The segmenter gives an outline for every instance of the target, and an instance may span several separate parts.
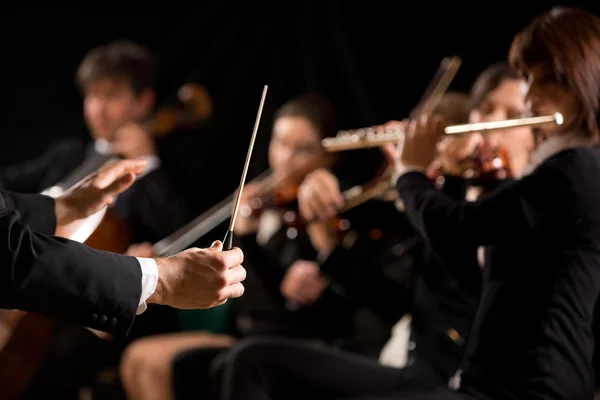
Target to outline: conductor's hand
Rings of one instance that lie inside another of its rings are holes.
[[[159,275],[155,293],[148,299],[148,303],[167,305],[179,309],[203,309],[218,306],[225,303],[228,299],[240,297],[244,294],[244,287],[241,282],[246,279],[246,271],[241,265],[243,258],[243,253],[238,247],[227,251],[222,251],[222,245],[221,241],[216,241],[209,249],[192,248],[167,258],[157,258],[157,263]]]
[[[57,221],[57,226],[66,225],[77,220],[89,217],[100,210],[104,207],[113,203],[117,195],[131,186],[134,182],[136,176],[142,173],[147,162],[143,160],[120,160],[101,168],[87,177],[85,181],[74,189],[67,192],[55,199],[55,210]]]

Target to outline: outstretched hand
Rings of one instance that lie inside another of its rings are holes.
[[[120,160],[103,167],[90,175],[78,186],[55,199],[55,211],[58,226],[63,226],[80,219],[86,218],[101,210],[103,207],[111,205],[114,201],[117,195],[124,191],[134,183],[136,176],[143,172],[146,164],[145,160]]]

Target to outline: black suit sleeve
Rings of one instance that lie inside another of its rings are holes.
[[[444,175],[444,182],[442,186],[441,191],[451,198],[458,199],[465,199],[468,187],[468,180],[463,178],[451,175]]]
[[[141,295],[141,281],[142,275],[139,263],[135,258],[97,250],[73,241],[39,233],[21,221],[19,212],[12,208],[7,208],[4,196],[0,192],[0,229],[2,236],[0,267],[0,308],[21,310],[39,313],[53,319],[69,321],[100,330],[118,334],[126,334],[130,328],[136,313]],[[54,207],[48,207],[49,202],[38,202],[44,206],[37,209],[37,213],[54,213]],[[18,195],[13,195],[11,202],[18,198],[20,207],[29,208],[33,205]]]
[[[374,240],[365,235],[360,235],[352,247],[337,246],[320,266],[323,273],[342,286],[350,298],[362,306],[368,307],[388,323],[393,324],[399,320],[403,314],[410,311],[411,305],[411,282],[413,269],[416,263],[420,262],[421,246],[417,237],[400,238],[394,235],[388,238],[393,240]]]
[[[20,222],[29,226],[33,230],[50,235],[54,234],[56,227],[55,203],[53,198],[37,194],[26,194],[9,192],[0,190],[0,195],[4,200],[5,207],[11,209],[18,210]]]
[[[534,230],[543,229],[547,221],[553,221],[553,224],[571,224],[575,221],[574,213],[576,209],[575,196],[571,188],[570,181],[565,173],[559,157],[555,157],[540,166],[530,175],[502,186],[474,202],[455,200],[437,190],[424,173],[414,171],[404,174],[397,180],[396,187],[405,205],[407,215],[413,225],[434,247],[453,244],[462,245],[487,245],[501,240],[505,237],[525,236]]]

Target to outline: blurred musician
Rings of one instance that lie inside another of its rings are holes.
[[[149,117],[154,105],[156,69],[154,57],[145,49],[133,42],[117,41],[95,48],[88,53],[77,70],[76,81],[83,94],[85,119],[91,140],[73,136],[56,142],[42,156],[19,165],[10,166],[0,170],[0,188],[13,191],[38,193],[60,182],[75,184],[78,178],[72,176],[79,168],[88,169],[115,154],[131,159],[138,158],[147,160],[146,169],[132,187],[118,197],[113,208],[131,229],[132,241],[156,241],[166,236],[187,222],[184,204],[161,166],[156,144],[139,122]],[[79,383],[88,379],[93,370],[107,363],[116,363],[124,343],[104,341],[79,326],[61,324],[57,330],[53,350],[40,370],[28,395],[34,398],[41,393],[76,397]],[[166,307],[151,307],[137,319],[128,340],[149,334],[173,331],[178,327],[176,310]]]
[[[224,399],[264,399],[264,393],[269,393],[269,398],[313,398],[320,395],[329,398],[351,396],[395,389],[422,389],[445,385],[458,367],[463,354],[465,337],[478,300],[481,278],[481,274],[474,247],[445,249],[441,254],[434,254],[426,248],[425,259],[415,254],[419,261],[411,271],[411,282],[403,287],[395,283],[392,274],[374,280],[379,268],[378,263],[386,261],[399,272],[407,258],[397,257],[398,249],[407,248],[410,242],[391,236],[387,247],[375,247],[369,237],[359,238],[351,249],[345,251],[352,255],[342,259],[339,248],[332,252],[330,257],[338,270],[346,268],[361,271],[356,283],[344,278],[340,280],[351,297],[361,299],[382,316],[396,320],[406,311],[412,314],[412,327],[407,365],[402,369],[383,366],[374,359],[306,345],[300,342],[280,339],[257,339],[235,348],[223,367],[222,395]],[[334,214],[337,207],[335,203],[337,188],[334,178],[316,170],[302,185],[299,199],[309,211],[319,215],[329,208]],[[473,106],[492,97],[495,107],[503,108],[506,103],[515,102],[509,96],[521,99],[520,91],[503,93],[498,105],[494,91],[502,80],[493,78],[487,70],[477,81],[471,97]],[[467,98],[451,93],[444,97],[435,112],[443,115],[456,124],[465,123],[468,115]],[[446,175],[443,190],[450,195],[464,198],[466,183],[462,178]],[[419,255],[424,249],[419,245],[412,250]],[[329,273],[326,261],[320,268]],[[292,382],[304,382],[300,389]],[[382,253],[381,257],[372,255],[375,250]],[[257,370],[261,371],[260,376],[253,374]],[[385,207],[383,203],[374,207]],[[311,187],[315,190],[301,190]]]
[[[535,130],[539,143],[521,179],[507,184],[473,202],[458,202],[439,193],[423,173],[435,152],[435,142],[442,137],[446,123],[434,117],[409,127],[403,145],[398,148],[398,180],[396,185],[412,222],[434,247],[445,246],[449,243],[491,246],[487,254],[482,296],[468,342],[458,392],[440,389],[433,393],[390,395],[390,399],[546,399],[582,400],[594,398],[592,317],[600,289],[600,147],[600,132],[597,119],[600,91],[600,18],[581,9],[555,8],[538,17],[514,38],[510,53],[511,63],[520,71],[525,81],[525,98],[529,111],[536,115],[550,115],[559,111],[565,118],[563,125],[541,126]]]
[[[354,307],[345,295],[338,292],[320,272],[317,264],[313,262],[318,254],[312,243],[323,243],[316,233],[309,231],[305,233],[296,227],[287,225],[284,220],[286,213],[297,209],[296,196],[297,186],[308,172],[320,167],[333,168],[336,159],[322,148],[320,140],[337,132],[337,121],[333,106],[319,95],[304,95],[285,103],[276,113],[268,154],[271,173],[267,178],[246,184],[235,230],[237,245],[245,250],[244,266],[249,271],[245,284],[246,290],[242,299],[237,303],[231,336],[192,332],[147,337],[129,345],[121,364],[121,374],[127,394],[132,399],[152,399],[189,398],[207,398],[210,387],[209,370],[216,356],[223,353],[236,341],[251,337],[266,335],[302,338],[311,342],[335,344],[352,334],[352,317]],[[278,182],[273,190],[268,188],[272,182]],[[291,180],[292,171],[301,171]]]
[[[114,153],[126,158],[142,158],[147,160],[147,167],[143,175],[127,193],[119,197],[115,207],[120,216],[127,221],[133,230],[133,242],[158,241],[187,222],[182,202],[162,167],[155,142],[139,123],[150,116],[155,102],[156,61],[147,50],[132,42],[117,41],[91,50],[80,64],[76,74],[76,82],[83,94],[83,105],[84,115],[90,138],[74,136],[59,140],[51,146],[45,154],[21,164],[0,169],[0,188],[22,193],[38,193],[61,182],[76,183],[72,174],[80,167],[93,165],[95,160],[103,160]],[[97,168],[89,167],[89,174]]]
[[[442,170],[449,175],[468,178],[466,167],[472,167],[472,163],[468,164],[464,161],[475,154],[485,159],[486,152],[505,151],[506,157],[505,163],[489,171],[479,171],[480,174],[488,174],[487,179],[478,179],[484,186],[484,190],[491,190],[503,179],[511,177],[517,178],[521,176],[529,160],[529,156],[534,146],[533,134],[529,127],[517,127],[492,132],[484,136],[476,134],[459,137],[450,137],[440,141],[439,150],[439,159]],[[496,121],[523,117],[526,111],[524,101],[521,94],[522,82],[517,71],[511,68],[505,63],[497,63],[487,68],[477,79],[471,89],[469,107],[470,112],[469,119],[471,123]],[[454,124],[453,120],[447,123]]]

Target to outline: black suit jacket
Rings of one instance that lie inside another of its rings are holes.
[[[336,281],[342,284],[352,298],[360,300],[391,326],[399,320],[406,311],[412,315],[411,338],[414,345],[410,355],[426,362],[434,368],[444,382],[455,373],[461,362],[464,354],[464,341],[468,334],[480,295],[482,274],[478,263],[476,246],[439,246],[435,251],[423,241],[410,224],[405,213],[399,212],[393,204],[372,201],[364,205],[371,205],[365,211],[373,226],[383,224],[395,228],[385,233],[381,239],[371,238],[368,231],[363,231],[351,247],[338,246],[323,264],[322,269]],[[455,199],[465,199],[468,180],[446,175],[442,191],[448,196]]]
[[[53,198],[34,194],[19,194],[0,191],[0,232],[1,236],[0,263],[0,308],[21,310],[39,313],[53,319],[68,321],[115,334],[127,334],[133,322],[140,300],[142,275],[140,266],[136,258],[96,250],[76,242],[52,236],[56,223]]]
[[[185,224],[189,218],[183,199],[171,184],[170,179],[163,168],[159,168],[138,180],[132,187],[118,197],[114,209],[120,217],[127,221],[133,231],[133,242],[147,241],[155,242],[167,236]],[[73,170],[92,157],[98,156],[93,147],[93,142],[79,138],[66,138],[53,143],[46,152],[37,158],[32,159],[18,165],[0,168],[0,189],[22,193],[38,193],[67,179]]]
[[[482,295],[469,340],[463,365],[462,383],[464,388],[475,388],[493,398],[522,399],[588,399],[593,397],[594,377],[591,361],[594,345],[591,327],[595,303],[600,289],[600,149],[578,148],[562,151],[545,161],[531,174],[484,196],[474,203],[454,201],[436,190],[424,174],[415,171],[405,174],[397,181],[397,188],[406,206],[407,215],[413,224],[434,247],[452,244],[491,245],[487,256]]]

